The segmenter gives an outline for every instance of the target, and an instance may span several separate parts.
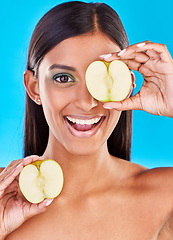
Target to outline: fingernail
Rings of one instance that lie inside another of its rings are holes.
[[[138,46],[136,47],[141,47],[145,45],[147,43],[140,43],[136,45]]]
[[[53,199],[51,199],[46,202],[46,206],[48,206],[52,203]]]
[[[112,109],[114,108],[104,105],[102,106],[106,109]]]
[[[106,59],[111,57],[112,56],[111,52],[110,54],[101,55],[98,57]]]
[[[120,56],[126,52],[126,49],[124,49],[117,54],[119,56]]]

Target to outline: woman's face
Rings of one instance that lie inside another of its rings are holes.
[[[121,49],[105,35],[99,32],[97,33],[78,36],[67,39],[58,44],[55,48],[45,55],[39,67],[38,77],[39,81],[39,92],[46,119],[49,126],[49,139],[56,147],[60,146],[69,152],[74,154],[87,155],[96,151],[106,144],[106,142],[118,121],[120,115],[119,111],[104,109],[103,107],[103,103],[96,100],[91,96],[86,87],[85,76],[86,69],[91,62],[98,60],[100,55],[118,51]]]

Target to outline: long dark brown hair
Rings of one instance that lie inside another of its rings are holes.
[[[30,42],[28,54],[27,69],[33,72],[33,75],[37,77],[39,65],[44,56],[60,42],[68,38],[79,35],[97,31],[101,31],[107,35],[122,49],[126,48],[129,44],[127,36],[121,21],[117,13],[109,6],[103,3],[86,3],[78,1],[71,1],[58,5],[45,14],[38,23],[34,31]],[[33,154],[42,155],[46,148],[48,142],[49,128],[45,119],[42,107],[43,106],[37,105],[26,93],[25,127],[24,136],[24,156],[32,155]],[[130,160],[131,147],[132,121],[132,111],[123,111],[118,123],[108,140],[108,149],[111,155],[125,159]]]

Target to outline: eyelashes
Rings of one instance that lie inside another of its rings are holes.
[[[66,73],[57,73],[59,74],[55,74],[52,78],[52,80],[58,83],[63,84],[72,83],[76,82],[75,78],[70,74]]]

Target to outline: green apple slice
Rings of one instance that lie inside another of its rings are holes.
[[[132,85],[132,81],[131,74],[129,69],[125,63],[119,60],[115,60],[109,63],[104,61],[95,61],[91,63],[88,67],[86,71],[86,85],[91,95],[96,99],[103,102],[118,101],[125,99],[128,95],[130,91]]]
[[[49,159],[47,160],[39,160],[30,164],[29,164],[23,168],[19,176],[19,186],[22,193],[27,200],[32,203],[38,203],[43,201],[44,199],[49,198],[53,198],[57,197],[60,193],[62,189],[63,185],[63,174],[62,170],[60,166],[56,161]]]

